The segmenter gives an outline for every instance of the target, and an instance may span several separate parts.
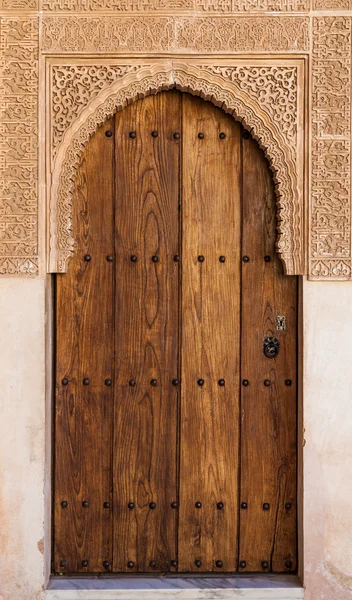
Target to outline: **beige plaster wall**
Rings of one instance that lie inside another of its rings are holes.
[[[43,584],[44,562],[44,501],[45,443],[45,282],[38,279],[0,279],[0,559],[0,600],[34,600],[39,598]]]
[[[304,567],[306,591],[306,600],[351,600],[352,596],[352,380],[352,283],[321,283],[305,281],[303,285],[304,331],[304,454]]]

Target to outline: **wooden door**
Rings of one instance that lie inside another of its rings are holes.
[[[150,96],[125,108],[99,129],[86,148],[79,167],[74,199],[73,224],[78,247],[66,274],[56,276],[56,398],[55,423],[54,542],[53,571],[69,573],[160,573],[293,572],[296,568],[296,390],[297,278],[285,277],[275,250],[276,226],[274,188],[266,160],[255,141],[231,117],[209,103],[175,90]]]

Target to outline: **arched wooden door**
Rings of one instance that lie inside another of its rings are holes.
[[[77,249],[66,273],[56,277],[56,379],[54,523],[54,572],[200,573],[207,572],[293,572],[296,568],[296,388],[297,278],[285,276],[275,250],[276,225],[274,188],[266,160],[255,142],[233,118],[207,102],[175,90],[150,96],[125,108],[102,126],[89,143],[79,167],[73,210]]]

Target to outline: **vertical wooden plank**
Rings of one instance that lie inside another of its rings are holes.
[[[178,388],[171,383],[178,375],[178,275],[179,263],[173,260],[179,252],[178,204],[179,200],[179,165],[180,143],[172,134],[180,131],[180,94],[175,91],[148,97],[128,107],[116,116],[116,243],[117,261],[116,328],[117,386],[115,400],[114,476],[115,483],[114,554],[114,571],[156,572],[170,569],[170,560],[176,560],[176,531],[177,509],[171,508],[171,503],[177,500],[177,400]],[[136,262],[131,261],[131,256],[137,256]],[[152,256],[158,257],[158,262],[153,262]],[[136,381],[134,386],[128,385],[131,380]],[[156,387],[150,383],[154,379],[157,383]],[[128,509],[130,501],[135,505]]]
[[[249,257],[249,262],[242,262],[242,339],[241,343],[242,379],[249,382],[249,386],[242,386],[241,417],[241,502],[248,506],[240,511],[240,560],[246,563],[242,571],[290,571],[296,568],[296,391],[297,279],[283,275],[282,265],[275,251],[276,227],[276,204],[272,180],[268,165],[256,142],[251,139],[243,139],[243,254]],[[266,358],[263,351],[263,340],[269,336],[275,336],[280,342],[280,351],[277,358]],[[276,316],[286,316],[286,331],[277,331]],[[264,386],[264,380],[269,380],[270,385]],[[265,261],[265,256],[270,257],[270,262]]]
[[[237,566],[239,403],[240,283],[240,126],[229,116],[203,100],[184,95],[182,117],[183,122],[182,247],[182,382],[180,440],[180,490],[179,567],[181,571],[227,572],[235,570]],[[197,385],[199,378],[204,380],[204,386]],[[222,379],[226,380],[223,387],[217,383]],[[223,503],[223,509],[217,509],[217,503]],[[219,256],[225,256],[225,262],[220,262]],[[197,501],[201,503],[201,508],[196,508]],[[222,566],[216,566],[216,561],[221,561]],[[197,260],[202,254],[204,262]],[[222,132],[226,138],[219,138]]]
[[[85,152],[79,168],[73,206],[73,223],[77,245],[75,256],[70,261],[67,274],[57,276],[56,329],[56,351],[57,365],[55,433],[54,570],[64,572],[104,572],[104,561],[112,562],[111,508],[104,508],[104,502],[111,502],[111,436],[113,397],[113,387],[105,384],[105,379],[113,379],[113,313],[112,308],[114,265],[106,257],[113,254],[113,178],[114,136],[108,137],[104,133],[115,126],[110,120],[94,134]],[[85,255],[91,255],[91,261],[84,260]],[[89,385],[82,383],[88,379]]]

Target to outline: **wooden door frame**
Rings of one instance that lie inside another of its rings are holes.
[[[76,165],[85,145],[98,127],[107,117],[138,97],[174,87],[202,97],[229,112],[249,130],[265,152],[276,183],[279,205],[282,186],[280,176],[285,159],[280,164],[280,157],[294,155],[299,171],[296,175],[299,183],[299,196],[279,215],[285,219],[280,224],[280,231],[287,231],[291,242],[291,250],[287,255],[281,250],[281,258],[288,274],[306,274],[306,206],[304,200],[307,195],[307,172],[305,168],[309,136],[304,136],[307,119],[307,108],[305,86],[307,75],[307,57],[295,55],[274,60],[267,58],[231,58],[231,65],[248,69],[268,65],[296,68],[299,75],[299,84],[295,117],[303,127],[295,145],[283,144],[282,136],[266,135],[266,127],[274,117],[273,107],[267,104],[264,108],[248,96],[248,90],[240,93],[229,84],[224,75],[212,74],[211,70],[214,59],[204,58],[199,67],[199,59],[185,62],[176,61],[160,64],[156,61],[154,71],[150,67],[150,60],[143,77],[140,76],[141,60],[138,69],[95,96],[92,82],[93,99],[69,122],[58,144],[54,140],[55,124],[52,119],[52,110],[55,93],[53,89],[53,72],[60,62],[56,59],[46,60],[47,75],[51,85],[47,95],[48,109],[46,113],[47,149],[46,183],[48,219],[50,226],[50,244],[48,239],[50,272],[65,272],[74,247],[74,233],[71,229],[71,202]],[[298,346],[299,352],[298,443],[298,550],[299,578],[303,577],[303,517],[302,418],[303,409],[302,396],[302,327],[300,324]],[[51,464],[52,442],[50,429],[47,434],[46,473],[47,518],[46,522],[47,538],[46,549],[51,548]],[[48,360],[47,371],[47,422],[51,424],[53,375],[52,363],[54,327],[49,318],[47,333]],[[53,315],[52,282],[50,277],[47,305],[49,315]],[[301,226],[295,236],[289,222],[301,219]],[[225,67],[229,64],[229,58],[216,57],[216,64]],[[45,552],[47,576],[50,572],[51,553]],[[107,64],[121,68],[122,60],[109,60]],[[302,324],[302,297],[300,292],[299,323]],[[299,251],[294,261],[291,252],[295,243]],[[259,124],[255,118],[256,109],[264,117]],[[74,64],[86,66],[87,62],[74,58]],[[242,96],[238,104],[235,92]],[[107,60],[100,62],[106,66]],[[275,152],[275,145],[280,152]]]

